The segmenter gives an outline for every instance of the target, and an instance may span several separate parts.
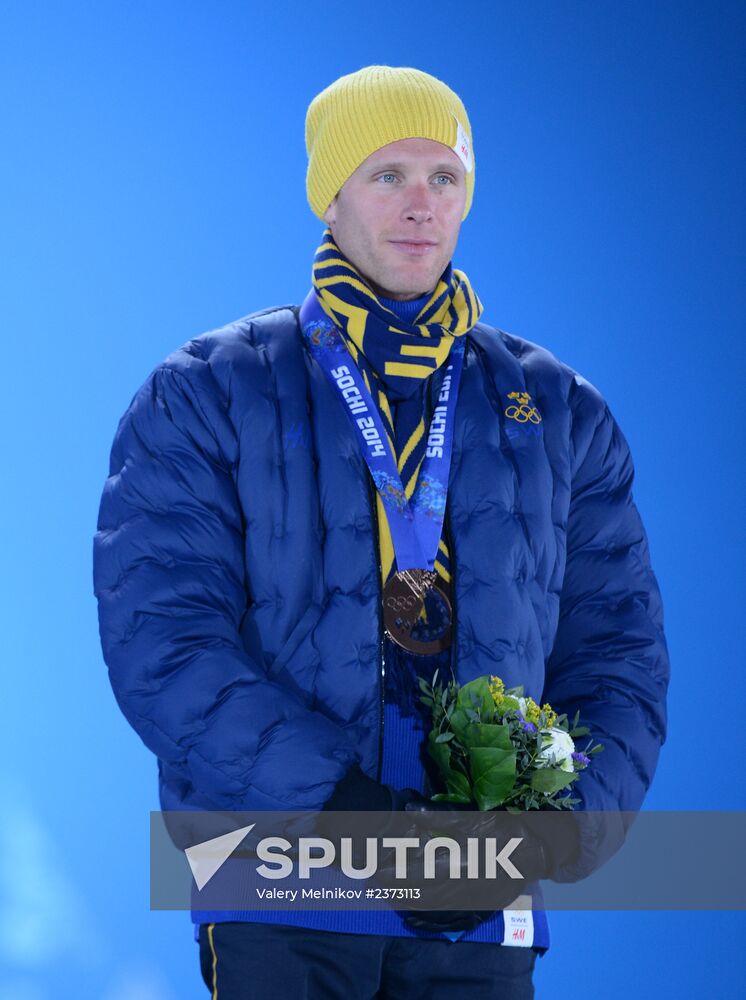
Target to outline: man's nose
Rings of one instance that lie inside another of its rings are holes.
[[[433,202],[435,195],[429,185],[425,183],[411,185],[408,190],[408,197],[405,203],[404,217],[420,223],[427,221],[433,217],[434,211],[434,206]]]

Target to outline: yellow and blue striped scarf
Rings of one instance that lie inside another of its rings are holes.
[[[312,275],[314,288],[323,308],[339,329],[346,345],[379,409],[408,500],[412,498],[425,452],[427,437],[423,400],[424,381],[445,363],[455,338],[468,332],[478,320],[483,308],[464,273],[448,266],[414,322],[409,324],[383,305],[360,273],[345,257],[327,228],[315,256]],[[390,530],[382,500],[377,496],[382,585],[395,572],[394,553]],[[450,558],[446,542],[442,536],[434,568],[446,584],[450,584]]]

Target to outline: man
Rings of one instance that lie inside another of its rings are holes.
[[[371,66],[341,78],[313,99],[306,120],[308,202],[327,226],[313,264],[313,289],[302,305],[265,310],[188,342],[156,368],[137,392],[117,431],[94,544],[95,585],[104,653],[120,708],[158,759],[163,810],[398,810],[422,807],[433,790],[422,751],[427,725],[418,706],[416,676],[451,670],[460,682],[491,673],[570,714],[577,709],[605,750],[575,785],[583,810],[638,810],[653,775],[663,739],[668,671],[660,600],[641,523],[631,497],[632,466],[626,443],[599,392],[545,350],[479,322],[482,306],[465,275],[451,266],[460,228],[472,203],[475,170],[470,121],[461,100],[442,82],[416,69]],[[531,996],[534,958],[549,945],[546,918],[536,911],[526,947],[507,947],[504,913],[409,914],[392,912],[195,913],[204,979],[214,996]],[[552,874],[563,879],[582,869],[590,847],[584,842],[575,857],[556,858]]]

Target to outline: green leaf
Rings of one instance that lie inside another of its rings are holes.
[[[425,694],[430,694],[431,690],[431,686],[423,678],[418,676],[417,678],[419,687]]]
[[[448,775],[447,784],[448,793],[457,796],[457,800],[471,801],[471,787],[468,778],[463,774],[452,769]]]
[[[508,751],[513,750],[508,726],[499,724],[477,723],[471,723],[466,728],[462,737],[462,741],[467,748],[482,747],[496,747]]]
[[[570,736],[574,738],[586,735],[591,731],[588,727],[583,726],[574,728],[570,732]]]
[[[467,713],[464,709],[458,707],[453,710],[449,720],[450,726],[459,739],[462,739],[467,727],[470,723]]]
[[[488,679],[485,675],[462,686],[458,693],[457,706],[462,709],[477,707],[481,710],[483,714],[489,713],[491,715],[494,711],[494,701],[490,692]]]
[[[448,772],[450,771],[450,750],[448,744],[438,741],[438,732],[434,730],[429,733],[427,746],[428,752],[440,770],[445,781]]]
[[[462,795],[442,793],[431,796],[433,801],[444,801],[458,803],[469,804],[471,800],[470,796],[466,795],[467,796]]]
[[[572,772],[566,772],[559,769],[551,768],[543,768],[534,772],[531,777],[531,787],[536,791],[541,793],[550,795],[562,789],[567,787],[576,779],[577,775]]]
[[[429,733],[427,745],[428,752],[436,764],[447,790],[445,794],[458,797],[453,801],[471,801],[471,786],[468,778],[465,774],[451,766],[452,760],[450,745],[451,741],[441,741],[440,736],[447,734],[439,734],[434,730]]]
[[[455,732],[446,732],[438,735],[435,741],[437,743],[445,743],[451,741],[455,736]]]
[[[481,810],[489,810],[498,807],[513,789],[516,777],[516,752],[494,747],[474,747],[468,752],[473,780],[473,796]]]

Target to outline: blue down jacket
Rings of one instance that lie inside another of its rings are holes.
[[[355,761],[373,778],[379,773],[382,742],[382,624],[374,497],[370,477],[343,407],[303,342],[294,306],[258,313],[191,340],[156,367],[133,398],[117,429],[94,542],[94,582],[102,646],[116,698],[126,717],[159,761],[161,805],[165,809],[317,809]],[[461,683],[490,672],[571,714],[577,709],[605,749],[575,786],[586,809],[637,810],[651,781],[665,734],[668,665],[659,592],[650,566],[646,536],[631,495],[633,471],[627,444],[598,391],[544,349],[480,323],[468,335],[456,420],[447,512],[456,605],[453,669]],[[520,403],[511,393],[529,393],[541,423],[509,417]]]

